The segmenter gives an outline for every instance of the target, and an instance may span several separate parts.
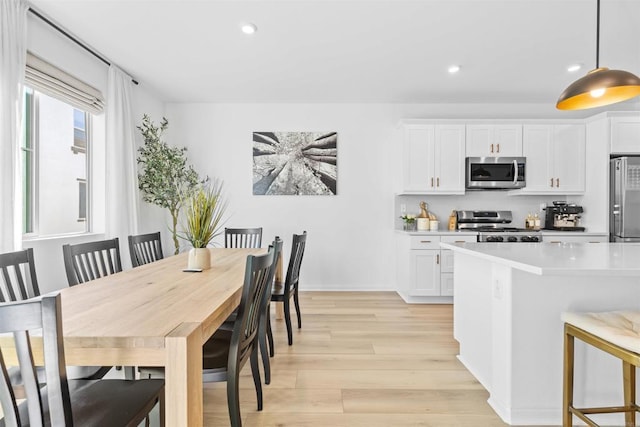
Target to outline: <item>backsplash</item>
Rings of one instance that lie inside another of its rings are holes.
[[[394,216],[396,229],[402,229],[401,207],[404,203],[407,214],[420,214],[419,203],[425,201],[430,212],[436,215],[439,221],[441,230],[446,229],[449,216],[452,210],[509,210],[513,212],[513,226],[523,228],[526,216],[530,213],[539,215],[544,226],[545,211],[541,210],[541,204],[552,204],[552,201],[563,200],[572,201],[562,196],[508,196],[506,191],[467,191],[464,196],[456,195],[401,195],[395,196]]]

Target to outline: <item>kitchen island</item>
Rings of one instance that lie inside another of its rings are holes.
[[[640,308],[640,244],[580,243],[554,244],[540,243],[441,243],[441,247],[454,252],[454,337],[460,343],[459,359],[489,392],[489,404],[506,423],[513,425],[561,425],[563,348],[563,325],[560,316],[563,311],[602,311]],[[622,404],[622,368],[618,360],[576,340],[575,405],[596,406]],[[595,420],[618,424],[620,419],[610,415]]]

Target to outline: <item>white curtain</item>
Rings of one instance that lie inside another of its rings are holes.
[[[28,5],[23,0],[0,0],[0,253],[13,251],[22,248],[21,235],[21,219],[22,205],[20,147],[22,120],[23,90],[26,55],[26,34]]]
[[[108,75],[108,83],[106,117],[106,155],[107,159],[106,168],[106,231],[109,238],[120,238],[121,248],[125,248],[128,234],[138,234],[137,220],[138,216],[138,198],[136,152],[134,137],[135,127],[132,115],[132,105],[131,101],[132,85],[131,77],[115,66],[111,64]],[[125,263],[129,257],[121,256]]]

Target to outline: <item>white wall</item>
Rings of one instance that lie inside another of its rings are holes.
[[[62,256],[62,245],[66,243],[78,243],[109,238],[104,234],[104,178],[105,157],[104,152],[104,136],[105,130],[104,113],[95,117],[93,124],[97,132],[94,149],[92,153],[94,165],[93,209],[97,221],[93,225],[94,234],[59,236],[22,242],[24,248],[33,247],[39,284],[42,294],[65,287],[67,283]],[[103,63],[38,19],[29,14],[28,27],[28,50],[100,90],[106,95],[108,66]],[[152,93],[148,92],[141,81],[140,86],[135,86],[133,92],[133,109],[136,122],[140,124],[143,112],[161,118],[164,113],[164,104]],[[141,202],[141,218],[139,227],[141,232],[161,230],[166,235],[164,212],[154,207]],[[119,242],[124,265],[130,265],[127,242]],[[137,132],[138,142],[142,139]]]
[[[398,226],[395,195],[400,177],[401,134],[398,124],[400,119],[413,118],[580,118],[595,114],[591,112],[559,112],[551,105],[504,105],[494,104],[452,105],[334,104],[168,104],[167,114],[170,124],[167,140],[173,144],[187,146],[189,159],[200,173],[223,179],[230,202],[228,225],[242,227],[263,226],[265,245],[277,234],[289,242],[292,234],[307,230],[309,234],[307,249],[302,269],[301,287],[305,289],[391,289],[394,285],[394,227]],[[338,131],[338,196],[252,196],[252,131]],[[432,196],[425,199],[442,220],[446,221],[451,209],[472,208],[501,208],[514,210],[514,221],[523,222],[525,213],[539,211],[540,202],[549,202],[554,198],[529,196],[511,197],[498,193],[481,192],[464,196]],[[402,200],[415,205],[424,198],[404,195]]]

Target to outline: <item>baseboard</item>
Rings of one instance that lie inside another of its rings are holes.
[[[312,285],[310,286],[300,287],[299,290],[303,292],[306,291],[311,291],[315,292],[328,291],[362,292],[396,292],[395,288],[389,287],[374,287],[376,286],[357,287],[346,285],[322,285],[322,287],[317,287]]]
[[[512,425],[518,425],[525,426],[529,425],[542,426],[557,426],[562,425],[562,411],[560,407],[554,408],[538,408],[516,409],[510,409],[503,407],[490,396],[488,403],[502,420],[506,423]],[[582,425],[580,422],[578,425]]]

